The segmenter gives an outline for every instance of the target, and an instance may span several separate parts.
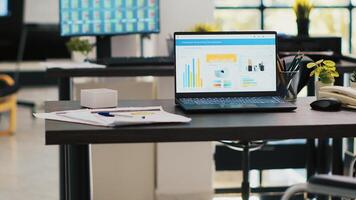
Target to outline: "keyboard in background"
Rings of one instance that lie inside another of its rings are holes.
[[[277,103],[281,103],[282,99],[278,97],[219,97],[217,98],[180,98],[180,101],[185,104],[196,105],[206,105],[219,104],[223,104],[227,105],[228,104],[232,105],[241,104],[262,104]]]
[[[174,65],[174,58],[170,57],[112,57],[110,58],[106,58],[95,60],[89,61],[99,64],[105,65],[109,67],[131,66],[150,66],[169,65]]]

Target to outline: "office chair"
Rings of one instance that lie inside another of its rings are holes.
[[[0,135],[11,135],[15,133],[16,129],[16,114],[17,110],[16,99],[16,94],[19,88],[18,84],[10,77],[10,76],[2,74],[4,75],[0,75],[0,112],[9,112],[9,123],[8,128],[4,131],[0,131]]]
[[[24,15],[24,0],[14,0],[9,2],[8,6],[11,13],[8,17],[2,17],[0,20],[0,47],[2,51],[0,58],[1,61],[6,60],[12,61],[17,60],[16,68],[13,74],[13,78],[18,88],[20,86],[19,77],[20,71],[18,67],[18,63],[23,60],[23,57],[27,34],[27,30],[25,29],[23,17]],[[25,106],[31,108],[32,112],[34,112],[35,104],[31,102],[26,101],[22,101],[18,100],[18,105]]]
[[[260,140],[258,141],[218,141],[221,143],[231,149],[238,151],[242,151],[242,168],[243,178],[241,187],[242,199],[247,200],[245,199],[249,199],[250,187],[249,181],[250,161],[250,152],[253,151],[260,149],[265,145],[267,144],[267,141]],[[310,78],[309,75],[311,71],[311,70],[305,67],[307,63],[311,62],[313,60],[306,56],[302,59],[301,63],[302,67],[300,68],[299,77],[296,79],[299,81],[298,86],[297,92],[299,93],[308,83]],[[293,60],[294,56],[288,56],[282,59],[285,61],[286,65],[289,65]],[[280,89],[277,90],[281,91]]]
[[[294,195],[298,193],[306,192],[308,193],[326,195],[336,197],[352,198],[356,198],[356,179],[352,177],[341,176],[337,175],[317,175],[310,178],[307,183],[298,184],[291,187],[287,189],[283,196],[281,200],[289,200]]]

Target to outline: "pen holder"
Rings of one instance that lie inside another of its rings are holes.
[[[299,71],[283,71],[279,73],[281,74],[280,78],[280,86],[281,94],[284,99],[288,101],[296,101],[298,92],[299,76]]]

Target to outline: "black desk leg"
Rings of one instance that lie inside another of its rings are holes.
[[[307,179],[308,179],[314,175],[315,175],[316,171],[316,158],[317,158],[316,154],[316,150],[315,139],[307,139],[307,156],[306,154],[307,159],[306,164],[307,175]],[[308,199],[311,199],[315,198],[315,195],[311,194],[308,194]]]
[[[89,145],[66,145],[68,149],[68,154],[67,152],[68,157],[67,161],[68,177],[69,185],[67,186],[68,192],[69,200],[91,200],[90,183],[90,164],[89,149]]]
[[[60,200],[68,200],[69,198],[67,193],[66,193],[68,190],[69,189],[65,187],[68,186],[68,182],[67,173],[66,175],[67,170],[65,169],[66,165],[65,166],[66,154],[67,150],[65,145],[60,145],[59,148],[59,184],[60,190],[59,197],[60,195]]]
[[[307,160],[306,165],[307,173],[307,177],[308,179],[314,175],[315,175],[316,171],[316,152],[315,139],[307,139],[307,156],[306,154]]]
[[[343,152],[343,142],[342,138],[338,138],[340,139],[333,139],[333,160],[332,173],[336,175],[342,175],[343,173],[343,158],[342,160]]]
[[[60,152],[60,161],[63,167],[61,168],[60,175],[60,198],[64,200],[78,200],[76,199],[85,200],[91,200],[90,181],[90,164],[89,149],[89,145],[61,145]]]
[[[332,168],[332,174],[338,175],[342,175],[343,173],[343,158],[342,160],[343,152],[343,142],[342,138],[338,139],[333,139],[333,144],[332,149],[333,147],[332,155],[333,159]],[[337,197],[333,197],[332,200],[339,200],[342,198]]]
[[[317,159],[317,173],[320,174],[327,174],[330,172],[331,168],[331,157],[329,149],[329,139],[318,139]],[[329,198],[328,196],[324,195],[317,195],[317,199],[320,200],[328,200]]]
[[[318,146],[317,167],[318,171],[317,169],[318,174],[328,174],[331,170],[331,163],[332,157],[330,153],[329,139],[318,139]]]
[[[60,78],[58,81],[58,92],[59,92],[58,94],[59,100],[70,100],[70,95],[71,91],[70,84],[70,78],[66,77],[64,78]]]
[[[250,192],[249,174],[250,168],[250,158],[249,143],[245,143],[243,147],[242,160],[242,168],[243,178],[241,187],[242,195],[242,199],[245,200],[249,200]]]
[[[68,188],[65,188],[69,185],[68,180],[68,176],[66,172],[68,172],[68,169],[66,169],[67,152],[68,150],[65,145],[60,145],[59,148],[59,174],[60,200],[67,200],[69,199]],[[59,100],[70,100],[70,89],[71,91],[70,84],[70,78],[60,78],[58,81],[58,94]]]

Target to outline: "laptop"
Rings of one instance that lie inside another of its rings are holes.
[[[295,105],[286,101],[278,95],[277,88],[277,34],[273,31],[250,31],[246,32],[210,32],[204,33],[182,32],[176,32],[174,35],[175,51],[175,101],[184,111],[191,112],[204,112],[209,111],[213,112],[234,111],[290,111],[296,109]]]

